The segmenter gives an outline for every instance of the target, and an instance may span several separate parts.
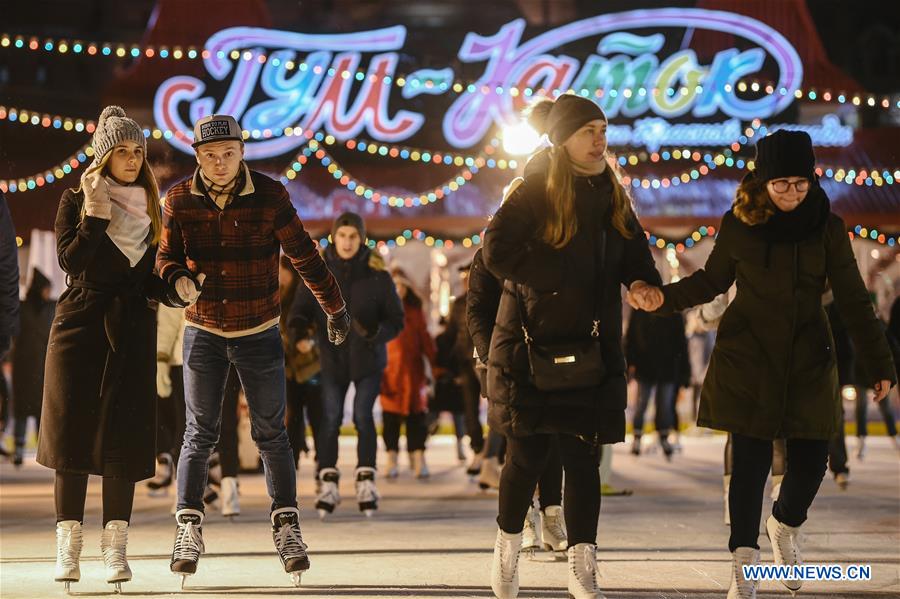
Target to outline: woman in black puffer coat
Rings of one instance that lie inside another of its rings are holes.
[[[606,117],[596,104],[578,96],[564,95],[554,102],[544,101],[534,106],[529,119],[538,130],[547,134],[553,146],[531,158],[522,181],[512,189],[486,230],[483,254],[485,264],[504,284],[489,353],[487,393],[490,402],[489,425],[508,436],[508,460],[501,477],[497,538],[491,584],[497,597],[515,597],[518,591],[516,555],[520,547],[523,522],[548,453],[551,438],[558,433],[565,472],[565,520],[569,535],[569,593],[576,598],[599,596],[595,574],[596,533],[600,504],[599,445],[624,440],[626,391],[622,336],[621,284],[635,290],[660,281],[642,228],[633,211],[629,198],[607,161]],[[527,328],[533,347],[598,341],[605,373],[594,385],[551,391],[538,389],[529,365],[529,353],[523,328]]]

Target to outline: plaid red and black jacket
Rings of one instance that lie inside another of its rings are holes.
[[[283,185],[260,173],[245,168],[251,183],[223,209],[219,209],[206,192],[198,173],[175,185],[166,195],[163,217],[163,227],[157,258],[159,275],[171,284],[184,274],[194,278],[201,273],[207,275],[198,302],[186,309],[186,321],[226,332],[237,332],[257,327],[281,315],[278,276],[280,246],[326,313],[335,314],[345,306],[339,287],[298,216]]]

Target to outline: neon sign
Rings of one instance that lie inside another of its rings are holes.
[[[791,104],[802,81],[803,67],[795,49],[781,34],[755,19],[721,11],[667,8],[624,12],[587,18],[544,33],[522,43],[525,21],[517,18],[492,35],[467,34],[457,55],[460,62],[485,64],[482,76],[455,99],[440,123],[446,141],[457,149],[476,146],[495,125],[512,125],[530,98],[508,93],[511,88],[575,89],[584,95],[597,98],[609,117],[635,119],[634,125],[610,127],[611,142],[651,147],[684,143],[728,145],[741,133],[740,121],[775,116]],[[232,78],[223,99],[207,96],[205,82],[192,76],[176,76],[164,82],[157,91],[153,111],[159,127],[173,131],[190,132],[190,123],[213,112],[233,114],[245,129],[280,131],[292,127],[325,131],[340,140],[362,135],[389,143],[407,140],[423,128],[425,115],[389,105],[399,55],[407,34],[403,25],[381,29],[347,34],[316,35],[246,27],[229,28],[213,35],[205,44],[210,56],[203,62],[211,78],[220,81]],[[667,56],[659,55],[668,40],[664,34],[636,35],[627,30],[705,29],[739,35],[757,46],[742,51],[732,48],[718,52],[709,65],[701,65],[692,49],[680,49]],[[451,68],[426,68],[409,75],[400,95],[405,100],[422,94],[445,95],[451,90],[455,75]],[[779,69],[775,92],[752,100],[737,96],[736,81],[759,71],[769,55]],[[279,136],[260,140],[247,140],[247,159],[260,159],[287,153],[306,142],[298,136]],[[552,53],[556,47],[597,36],[596,52],[583,59]],[[721,114],[727,117],[723,123],[671,124],[666,120],[686,116],[706,118]],[[180,150],[192,154],[190,133],[177,133],[167,141]],[[268,60],[230,60],[234,50],[268,54]],[[266,97],[250,106],[259,89]],[[296,69],[287,68],[290,61],[301,62]],[[372,54],[364,66],[362,54]]]

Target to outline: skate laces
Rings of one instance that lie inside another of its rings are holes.
[[[322,483],[321,490],[317,499],[322,502],[336,505],[340,502],[339,489],[337,483],[326,481]]]
[[[108,528],[103,530],[101,543],[103,558],[107,568],[114,568],[118,570],[124,570],[128,567],[126,555],[127,537],[127,530],[123,530],[114,528]]]
[[[66,569],[73,569],[78,567],[78,563],[82,546],[82,532],[80,528],[76,529],[57,527],[57,559],[59,564]]]
[[[562,523],[560,516],[548,516],[545,511],[543,519],[544,528],[553,536],[555,540],[561,541],[567,538],[567,535]]]
[[[778,523],[776,529],[774,542],[777,544],[782,555],[788,564],[793,565],[799,563],[799,532],[790,528],[782,523]]]
[[[302,534],[298,523],[294,522],[283,524],[276,530],[274,538],[277,551],[286,559],[305,556],[308,546],[302,541]]]
[[[205,549],[202,537],[201,528],[192,521],[189,520],[178,524],[178,533],[173,554],[173,561],[184,560],[196,561]]]
[[[367,479],[357,480],[356,487],[358,502],[366,502],[377,501],[379,497],[374,481]]]
[[[745,578],[743,572],[743,566],[753,564],[752,560],[745,561],[735,557],[732,562],[733,568],[733,579],[737,584],[737,586],[742,595],[746,592],[752,593],[756,587],[758,581]]]
[[[500,551],[501,571],[501,578],[507,583],[512,582],[516,574],[518,562],[518,553],[515,549],[513,540],[508,540],[498,537],[497,542]]]
[[[591,589],[596,589],[597,585],[596,575],[597,571],[596,556],[595,548],[591,548],[586,550],[575,550],[580,555],[576,555],[571,564],[571,571],[584,587]],[[579,558],[582,562],[582,568],[580,571],[578,566]]]

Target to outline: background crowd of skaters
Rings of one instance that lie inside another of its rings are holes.
[[[71,275],[65,301],[82,309],[95,293],[159,269],[156,287],[140,281],[140,293],[115,291],[117,306],[98,310],[100,330],[81,329],[77,342],[58,333],[54,342],[72,349],[48,352],[52,323],[76,318],[76,309],[56,310],[47,278],[35,269],[13,325],[12,396],[2,384],[4,430],[12,404],[15,446],[11,460],[22,464],[27,418],[42,422],[40,462],[56,469],[57,534],[80,546],[78,527],[83,519],[87,472],[103,475],[104,555],[111,584],[131,579],[124,553],[135,482],[144,479],[153,494],[178,484],[172,509],[179,524],[172,570],[191,574],[204,547],[198,534],[206,505],[230,517],[239,514],[239,414],[253,396],[285,397],[276,423],[252,421],[273,502],[273,536],[286,571],[299,574],[310,566],[299,531],[295,484],[285,487],[305,453],[316,463],[316,508],[324,518],[340,505],[338,443],[346,396],[351,386],[357,455],[354,477],[359,510],[369,516],[378,509],[375,403],[380,398],[385,478],[401,474],[400,432],[405,427],[407,460],[415,478],[427,479],[426,443],[442,411],[453,414],[460,462],[466,459],[461,439],[468,434],[471,453],[466,469],[483,487],[501,490],[492,584],[498,598],[517,595],[517,553],[542,548],[568,553],[574,572],[568,588],[575,597],[600,597],[590,556],[595,555],[601,488],[599,467],[604,445],[624,440],[626,378],[607,377],[601,386],[557,392],[525,387],[516,377],[529,341],[524,315],[537,335],[577,330],[592,317],[607,367],[636,381],[631,454],[641,455],[646,410],[653,399],[658,445],[669,461],[680,447],[677,431],[697,418],[702,395],[717,384],[719,398],[733,391],[727,361],[704,387],[719,323],[734,298],[728,291],[742,248],[716,251],[700,274],[665,288],[612,168],[596,159],[598,147],[605,157],[605,116],[593,102],[565,96],[536,110],[535,122],[555,146],[531,158],[522,179],[511,186],[472,263],[459,269],[462,290],[433,338],[416,284],[399,264],[389,265],[366,245],[365,221],[353,212],[337,217],[319,265],[310,265],[308,240],[283,217],[277,239],[292,250],[277,259],[277,289],[265,282],[267,297],[247,298],[224,284],[228,266],[211,277],[223,288],[222,305],[231,297],[253,305],[256,312],[199,303],[192,321],[184,313],[203,297],[205,274],[185,268],[192,258],[171,250],[182,234],[167,206],[165,224],[148,217],[135,235],[94,196],[104,158],[123,149],[138,157],[137,181],[144,177],[146,144],[139,130],[129,138],[125,112],[103,111],[96,138],[98,168],[62,200],[57,223],[61,266]],[[700,408],[699,423],[729,431],[724,470],[725,521],[733,527],[729,546],[738,564],[759,560],[757,490],[771,467],[777,522],[765,525],[770,536],[792,540],[818,488],[819,455],[826,450],[836,482],[846,489],[849,470],[842,424],[821,440],[831,421],[810,424],[809,405],[799,407],[792,424],[758,417],[765,407],[740,415],[710,412],[709,398]],[[865,456],[867,387],[875,387],[889,435],[900,444],[884,383],[893,383],[880,346],[855,347],[830,290],[825,299],[841,386],[857,386],[858,458]],[[204,197],[222,210],[240,196],[282,192],[240,161],[241,175],[219,182],[202,168],[181,186],[183,197]],[[535,206],[544,201],[535,183],[556,175],[563,146],[572,165],[572,210],[543,239],[556,253],[533,247],[532,236],[553,213]],[[154,397],[151,408],[159,413],[157,430],[143,431],[145,443],[125,438],[124,419],[140,417],[149,406],[110,400],[109,369]],[[95,435],[66,433],[71,389],[98,389],[102,419],[79,424],[104,441],[85,452],[83,445]],[[763,238],[732,243],[763,243],[766,263],[781,260],[783,236],[822,230],[824,216],[811,214],[771,226]],[[228,330],[229,309],[237,311],[268,349],[259,353]],[[127,214],[135,189],[104,170],[112,205]],[[881,328],[897,362],[900,357],[900,299]],[[784,152],[803,153],[803,140],[778,138],[786,149],[771,143],[774,163],[792,162]],[[209,233],[209,222],[178,223],[209,246],[230,238]],[[93,350],[110,356],[101,376],[71,354]],[[729,597],[752,597],[756,588],[734,573]],[[859,290],[847,265],[843,273],[829,272],[829,282]],[[57,579],[69,583],[80,576],[71,561],[57,564]],[[237,140],[233,130],[212,130],[210,144]],[[804,174],[803,168],[774,169],[767,181]],[[858,302],[848,314],[858,325],[871,326]],[[84,230],[104,233],[100,219],[120,224],[114,234],[88,236]],[[688,423],[678,416],[678,397],[690,401]],[[146,295],[159,303],[153,312],[134,308]],[[186,395],[210,398],[206,408],[187,406]],[[283,362],[260,372],[261,359],[283,355]],[[788,463],[795,465],[786,496],[780,494]],[[484,397],[490,398],[487,432],[479,415]],[[620,283],[629,289],[630,313],[623,310]],[[251,223],[237,234],[258,235],[262,225]],[[211,382],[202,376],[207,365],[218,367]],[[135,362],[156,362],[156,369],[136,369]],[[117,119],[119,128],[104,130],[101,123]],[[126,331],[123,314],[139,317]],[[735,430],[721,424],[723,419],[741,423]],[[308,283],[317,267],[318,286]],[[183,355],[197,362],[187,369]]]

